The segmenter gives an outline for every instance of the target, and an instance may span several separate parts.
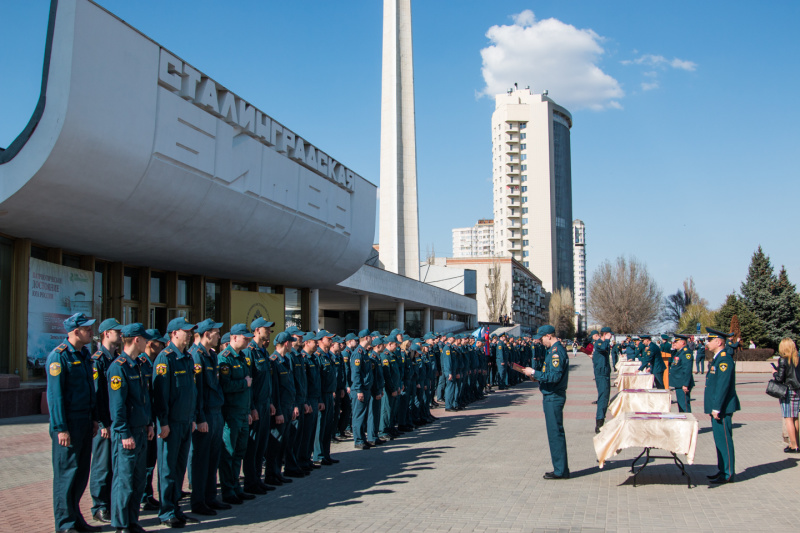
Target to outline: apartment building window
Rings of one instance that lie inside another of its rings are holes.
[[[523,229],[522,232],[523,235],[528,235],[528,231],[527,229]]]
[[[527,154],[522,154],[520,157],[521,160],[526,160],[527,158]]]
[[[521,129],[525,129],[527,124],[524,122],[523,122],[519,124],[519,128]]]
[[[522,214],[526,214],[528,213],[528,209],[529,208],[525,207],[523,208],[522,209]]]
[[[520,139],[524,140],[525,138],[526,140],[526,133],[521,133],[520,135]]]
[[[526,182],[527,180],[527,176],[526,174],[522,174],[520,180],[521,178],[521,182]],[[523,166],[525,166],[524,164]]]
[[[529,251],[525,250],[527,251],[523,251],[523,257],[528,257],[529,255]]]
[[[527,186],[522,186],[521,188],[521,192],[527,192]]]
[[[520,145],[520,149],[523,150],[527,149],[526,148],[526,143],[521,143]]]
[[[524,261],[523,264],[527,269],[529,267],[529,263],[528,261]]]
[[[521,198],[521,202],[527,202],[527,198],[526,196],[522,196]]]
[[[520,166],[522,171],[526,171],[527,170],[527,166],[528,165],[524,164]]]
[[[529,218],[525,217],[523,218],[522,219],[522,224],[526,224],[528,223],[528,219]]]
[[[527,246],[529,245],[529,241],[527,240],[523,240],[522,242],[523,246]]]

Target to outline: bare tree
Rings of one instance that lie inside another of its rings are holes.
[[[614,262],[606,261],[599,265],[592,275],[588,287],[588,312],[594,320],[610,327],[616,333],[634,333],[645,332],[658,323],[662,300],[662,291],[651,277],[645,265],[634,258],[618,257]]]
[[[492,265],[489,269],[488,274],[488,282],[485,286],[485,291],[486,303],[488,310],[489,320],[492,322],[498,322],[501,315],[506,314],[506,308],[508,292],[508,282],[502,284],[500,264],[498,260],[493,260]]]
[[[664,300],[662,320],[671,324],[676,327],[680,322],[682,316],[689,306],[695,304],[704,307],[708,306],[707,300],[701,298],[696,288],[692,277],[683,281],[683,288],[668,296]]]
[[[436,260],[436,256],[434,246],[435,245],[431,244],[427,247],[426,262],[429,265],[434,265]]]
[[[549,306],[549,323],[556,329],[556,335],[560,338],[571,338],[575,335],[574,318],[574,301],[572,292],[569,288],[563,287],[554,291],[550,299]]]

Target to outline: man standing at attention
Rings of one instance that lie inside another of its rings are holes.
[[[47,356],[47,399],[50,416],[50,434],[52,442],[53,484],[53,506],[56,531],[60,533],[76,531],[99,532],[102,528],[88,525],[81,514],[79,503],[88,483],[92,448],[92,438],[97,434],[98,426],[96,419],[96,401],[92,373],[92,360],[86,346],[92,339],[92,325],[95,321],[78,312],[63,322],[68,337]]]
[[[569,360],[563,345],[555,336],[555,328],[551,325],[544,325],[539,328],[534,339],[541,339],[542,344],[547,348],[546,355],[542,370],[538,370],[528,367],[524,371],[526,376],[532,376],[534,380],[539,381],[551,457],[554,471],[545,473],[543,477],[548,480],[569,479],[569,473],[566,442],[563,421],[563,409],[565,405],[569,371]]]
[[[733,482],[735,473],[735,461],[734,444],[732,438],[732,414],[740,409],[740,404],[735,387],[735,363],[732,357],[725,351],[726,339],[731,335],[707,327],[708,337],[707,349],[714,355],[709,367],[704,396],[704,412],[711,416],[712,431],[717,451],[718,473],[710,477],[710,483],[715,484],[723,484]]]
[[[610,346],[611,339],[613,335],[609,327],[603,327],[600,333],[596,333],[592,335],[594,350],[591,356],[592,360],[598,396],[597,401],[596,422],[595,433],[599,433],[604,423],[609,402],[610,386],[610,368],[609,364]]]

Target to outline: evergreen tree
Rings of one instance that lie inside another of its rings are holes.
[[[800,296],[797,292],[795,286],[789,281],[788,276],[784,267],[782,267],[773,291],[776,302],[776,306],[768,328],[768,334],[771,336],[770,341],[777,346],[784,337],[788,337],[796,340],[800,334]]]
[[[761,321],[735,293],[731,293],[727,297],[725,304],[716,312],[716,322],[711,326],[722,331],[728,332],[732,322],[732,318],[736,315],[739,320],[742,342],[746,346],[751,339],[757,346],[761,347],[767,343],[767,339],[764,326]]]
[[[775,341],[776,337],[780,335],[776,316],[778,301],[776,294],[776,288],[778,281],[768,256],[763,251],[760,245],[758,249],[753,255],[746,279],[741,285],[742,301],[747,309],[753,312],[762,324],[764,335],[764,340],[769,347],[776,348],[780,338]],[[736,313],[742,322],[742,313]],[[726,324],[723,329],[728,328],[730,324]]]

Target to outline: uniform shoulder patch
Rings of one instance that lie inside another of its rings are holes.
[[[221,364],[219,367],[220,374],[224,375],[228,375],[230,372],[230,365],[226,364]]]
[[[354,365],[356,366],[360,366],[361,362],[360,358],[356,358],[355,360],[354,358]]]
[[[156,374],[161,376],[166,375],[167,371],[167,365],[163,363],[160,363],[156,365]]]
[[[383,362],[383,366],[389,366],[390,364],[389,360],[387,359],[386,358]]]
[[[54,362],[49,365],[49,371],[50,375],[55,377],[56,376],[60,375],[61,371],[61,364],[58,362]]]
[[[116,361],[118,364],[122,365],[126,362],[126,358],[125,358],[121,356],[117,358]]]
[[[67,348],[67,347],[66,343],[63,343],[61,344],[55,348],[55,352],[60,353],[66,350]]]
[[[103,352],[101,351],[97,351],[92,355],[92,359],[97,360],[98,360],[103,356]]]
[[[112,376],[109,383],[112,390],[116,391],[120,389],[122,385],[122,381],[120,377],[118,376]]]
[[[560,362],[558,358],[554,358],[551,362],[551,363],[554,368],[558,368],[560,364]]]
[[[277,360],[277,356],[274,354],[269,357],[270,360],[275,361]]]
[[[249,357],[245,357],[245,360],[248,366],[251,365],[251,359]]]
[[[726,371],[728,367],[727,363],[720,363],[719,365],[720,371],[724,372]]]
[[[202,372],[202,365],[197,363],[195,365],[194,363],[194,368],[195,374],[198,374]]]
[[[96,367],[94,367],[93,370],[93,380],[97,380],[99,376],[99,373]]]

